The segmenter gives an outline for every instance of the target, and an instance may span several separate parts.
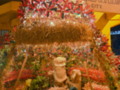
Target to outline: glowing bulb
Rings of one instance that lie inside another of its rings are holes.
[[[85,4],[86,2],[84,0],[80,3]]]
[[[24,19],[23,24],[26,24],[26,21]]]
[[[69,23],[69,21],[66,22]]]
[[[77,15],[76,14],[76,18],[81,18],[81,14]]]
[[[50,26],[54,26],[56,25],[52,22],[50,22]]]

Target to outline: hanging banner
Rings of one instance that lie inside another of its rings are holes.
[[[91,7],[92,8],[96,11],[105,12],[116,13],[120,13],[120,0],[86,0],[87,2]]]

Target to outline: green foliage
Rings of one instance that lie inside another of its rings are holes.
[[[31,70],[32,68],[33,73],[36,75],[40,74],[39,73],[39,72],[41,65],[40,61],[35,61],[33,62],[32,63],[32,64],[30,68]]]
[[[74,66],[74,62],[73,61],[68,63],[67,63],[66,67],[69,68],[69,67],[73,67]]]
[[[7,63],[8,59],[7,55],[8,57],[8,52],[10,51],[10,47],[6,45],[5,46],[4,48],[0,50],[0,71],[4,69],[4,68]]]
[[[21,54],[17,56],[14,58],[14,64],[16,64],[12,66],[13,69],[18,70],[21,68],[24,58],[23,54]]]
[[[82,79],[81,86],[84,87],[84,86],[88,81],[88,79],[84,77],[82,77]]]
[[[37,76],[36,78],[32,80],[31,85],[29,88],[29,90],[43,90],[49,87],[49,78],[44,76]]]

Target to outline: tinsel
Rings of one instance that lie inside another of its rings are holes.
[[[43,44],[47,43],[47,44],[56,42],[60,43],[65,42],[73,42],[80,41],[84,42],[84,41],[88,42],[86,41],[91,41],[92,39],[92,32],[91,28],[81,24],[74,24],[62,22],[61,24],[58,24],[54,26],[48,26],[44,24],[43,24],[39,27],[37,26],[30,30],[22,28],[20,28],[16,31],[15,35],[15,39],[17,44]]]

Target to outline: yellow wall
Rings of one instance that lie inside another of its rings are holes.
[[[116,20],[114,21],[109,21],[104,28],[103,27],[102,33],[107,36],[109,40],[108,43],[110,45],[111,45],[111,41],[110,32],[110,28],[119,24],[120,24],[120,21]]]
[[[97,23],[99,19],[103,16],[104,13],[102,12],[94,12],[95,18],[95,22]]]
[[[4,29],[11,30],[12,29],[12,25],[13,23],[12,22],[14,18],[15,20],[17,13],[17,9],[18,11],[19,6],[21,3],[16,1],[13,1],[9,2],[0,6],[0,29]],[[15,24],[17,23],[16,21]]]

